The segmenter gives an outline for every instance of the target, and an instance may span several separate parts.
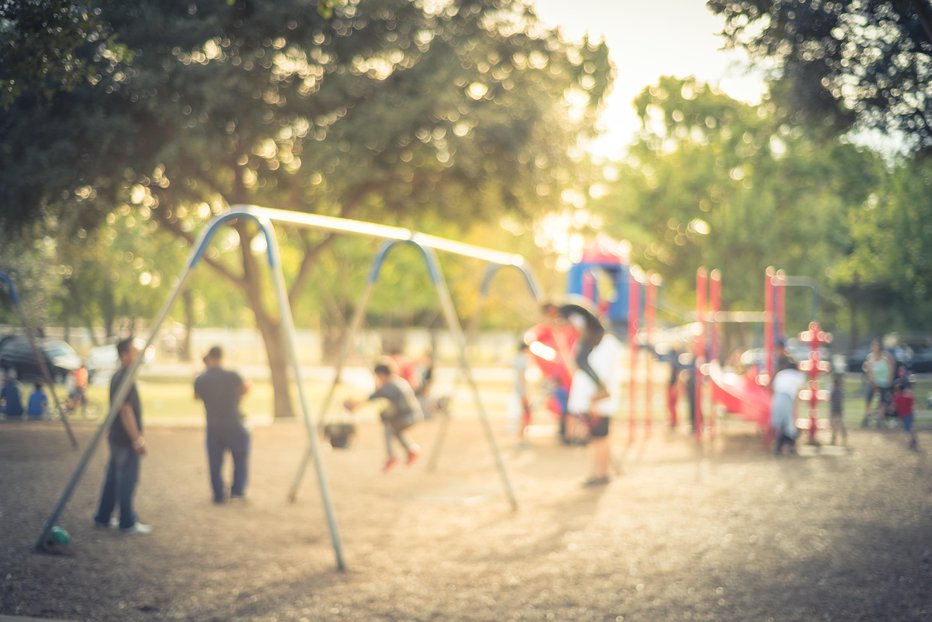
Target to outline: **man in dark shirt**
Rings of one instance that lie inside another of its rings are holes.
[[[230,498],[235,500],[244,498],[248,475],[248,460],[250,436],[242,421],[243,417],[240,408],[240,400],[249,388],[238,373],[222,368],[223,351],[219,346],[213,346],[204,359],[207,370],[195,379],[194,386],[195,399],[204,401],[207,423],[206,442],[212,490],[214,503],[221,504],[227,499],[222,473],[222,469],[225,452],[229,449],[233,462],[233,481],[230,490]]]
[[[133,500],[140,469],[141,456],[146,455],[146,445],[142,433],[141,401],[133,379],[129,391],[122,402],[109,430],[108,440],[111,453],[97,513],[94,519],[96,527],[105,528],[112,527],[111,516],[118,502],[120,508],[119,527],[123,533],[146,534],[152,532],[152,527],[138,521],[133,508]],[[116,347],[121,366],[111,379],[110,390],[111,409],[117,392],[138,354],[132,338],[128,338],[119,342]]]

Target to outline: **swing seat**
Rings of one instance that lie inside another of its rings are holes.
[[[323,430],[324,435],[328,440],[332,448],[337,449],[343,449],[348,448],[352,439],[355,434],[355,424],[351,423],[329,423],[324,425]]]

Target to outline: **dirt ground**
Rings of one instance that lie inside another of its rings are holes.
[[[726,422],[701,449],[685,434],[656,430],[648,439],[641,429],[631,443],[625,425],[615,425],[619,472],[609,486],[594,491],[580,487],[588,463],[587,449],[562,447],[550,435],[533,439],[530,448],[517,449],[496,426],[520,508],[512,511],[478,420],[454,419],[434,472],[424,463],[382,475],[381,431],[374,423],[363,425],[353,448],[323,452],[348,570],[336,571],[334,553],[313,471],[309,470],[296,503],[286,501],[288,487],[308,441],[299,421],[255,428],[249,502],[217,507],[210,503],[201,428],[150,427],[137,504],[141,519],[156,528],[150,536],[130,536],[93,529],[91,521],[106,461],[106,446],[97,452],[60,522],[73,538],[69,555],[35,554],[31,548],[79,459],[56,424],[2,423],[0,430],[0,614],[79,620],[847,620],[932,620],[932,433],[922,432],[919,452],[909,451],[902,432],[852,430],[849,450],[803,448],[800,457],[775,458],[740,422]],[[437,422],[427,422],[415,431],[427,451],[433,444]],[[83,447],[95,429],[87,425],[76,430]]]

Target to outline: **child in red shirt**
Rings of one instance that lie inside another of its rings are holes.
[[[913,389],[907,381],[896,385],[894,391],[893,403],[895,411],[902,422],[904,429],[910,436],[910,442],[909,447],[916,450],[918,446],[917,436],[914,427],[914,396]]]

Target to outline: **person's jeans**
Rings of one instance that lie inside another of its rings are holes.
[[[248,464],[250,437],[248,430],[240,424],[236,426],[207,426],[206,442],[211,484],[214,502],[222,502],[225,498],[225,488],[222,473],[223,462],[226,450],[229,449],[233,459],[233,480],[230,493],[234,497],[244,496],[248,478]]]
[[[111,454],[101,494],[99,507],[94,520],[99,524],[105,526],[109,525],[110,518],[117,504],[119,504],[120,511],[119,528],[129,528],[135,525],[137,518],[133,508],[133,500],[140,469],[140,457],[130,446],[110,445]]]
[[[393,439],[397,439],[399,443],[406,452],[410,453],[412,449],[410,442],[404,436],[403,432],[395,430],[389,422],[383,422],[386,451],[388,457],[393,457]]]

